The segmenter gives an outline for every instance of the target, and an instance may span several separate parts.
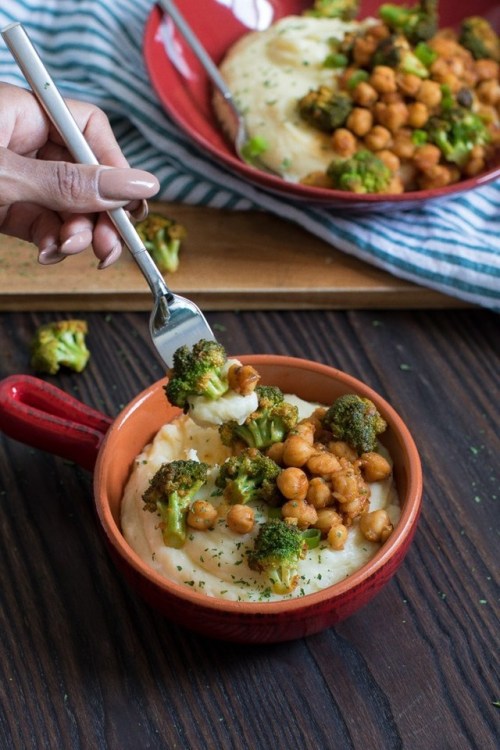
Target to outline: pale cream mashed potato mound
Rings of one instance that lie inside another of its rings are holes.
[[[262,137],[268,147],[259,157],[262,162],[289,181],[296,182],[312,171],[324,171],[333,158],[329,136],[320,132],[300,119],[297,109],[297,102],[304,95],[322,85],[334,87],[336,78],[341,72],[323,66],[325,60],[331,52],[330,39],[341,40],[345,33],[374,22],[345,22],[335,19],[295,16],[287,16],[263,31],[250,32],[235,43],[220,65],[220,71],[232,94],[238,109],[243,113],[250,138]],[[229,131],[232,127],[219,97],[215,94],[214,105],[219,118]]]
[[[239,601],[275,600],[300,596],[318,591],[347,577],[371,559],[381,545],[365,540],[356,523],[350,528],[344,550],[334,550],[325,542],[308,551],[306,558],[299,563],[299,584],[292,593],[283,596],[270,593],[268,578],[250,569],[246,560],[246,553],[258,531],[259,526],[267,517],[267,505],[254,505],[256,522],[253,531],[242,536],[229,530],[223,516],[219,518],[213,530],[203,531],[188,530],[188,538],[182,550],[164,546],[157,515],[144,510],[142,496],[151,478],[163,463],[177,459],[196,459],[214,465],[209,481],[196,496],[217,505],[222,501],[219,495],[212,496],[217,468],[230,454],[230,450],[221,443],[217,427],[199,427],[185,414],[174,421],[162,427],[153,440],[136,459],[130,478],[125,489],[121,510],[121,527],[126,540],[143,561],[162,576],[210,596]],[[398,522],[400,511],[396,490],[391,477],[383,481],[371,483],[370,510],[385,508],[393,525]],[[309,416],[316,406],[290,395],[285,395],[285,400],[298,405],[300,419]]]

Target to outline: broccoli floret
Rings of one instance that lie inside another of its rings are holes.
[[[59,370],[61,365],[78,372],[82,372],[91,356],[86,344],[85,337],[88,331],[87,323],[82,320],[71,319],[47,323],[39,327],[31,343],[31,366],[36,371],[55,375]]]
[[[168,372],[169,381],[165,387],[165,391],[170,403],[181,408],[187,413],[189,407],[188,400],[189,396],[203,396],[212,400],[220,398],[229,388],[227,373],[225,367],[227,360],[226,353],[222,345],[215,341],[202,339],[194,344],[191,350],[186,344],[174,351],[172,368]]]
[[[462,22],[459,35],[459,41],[461,45],[470,51],[475,59],[492,59],[500,63],[500,38],[487,20],[481,17],[469,17]]]
[[[208,464],[192,460],[176,460],[169,463],[162,464],[150,481],[149,485],[143,495],[144,509],[151,512],[159,513],[161,520],[161,528],[164,544],[169,547],[180,548],[185,544],[187,524],[186,526],[187,515],[192,500],[201,487],[206,483],[208,474]]]
[[[245,504],[253,500],[261,500],[271,505],[276,505],[279,497],[276,481],[281,469],[274,461],[254,448],[247,448],[235,456],[229,457],[222,465],[215,482],[216,486],[223,490],[224,497],[230,504]]]
[[[257,386],[255,390],[258,398],[258,405],[257,410],[251,413],[241,425],[233,419],[222,424],[219,428],[220,438],[224,445],[231,446],[240,441],[250,447],[264,449],[277,442],[284,440],[289,431],[295,426],[298,420],[298,407],[285,401],[283,393],[279,388],[272,386]]]
[[[438,146],[445,160],[463,167],[467,162],[474,145],[485,145],[489,142],[491,137],[486,126],[479,116],[468,109],[457,106],[442,111],[440,115],[432,116],[426,125],[429,141]]]
[[[354,19],[358,15],[360,3],[359,0],[314,0],[313,7],[305,11],[303,15],[318,17],[334,18],[338,18],[342,20],[347,21]]]
[[[307,545],[298,527],[287,523],[279,519],[273,519],[263,524],[260,528],[253,547],[247,554],[248,563],[250,568],[265,574],[269,578],[273,592],[277,594],[286,594],[291,592],[297,585],[299,577],[298,572],[299,561],[307,555]]]
[[[344,124],[353,108],[353,101],[349,96],[341,92],[337,92],[328,87],[323,85],[317,89],[310,91],[303,97],[299,100],[298,109],[301,118],[310,125],[323,132],[331,132]]]
[[[150,254],[161,273],[174,272],[179,268],[179,255],[181,244],[187,233],[185,227],[176,221],[161,214],[152,212],[147,218],[136,224],[136,229],[146,249]]]
[[[429,72],[424,64],[413,52],[405,39],[399,35],[391,35],[380,41],[371,59],[370,64],[372,68],[378,65],[382,65],[390,67],[407,74],[412,74],[421,78],[425,78],[429,77]]]
[[[403,34],[411,44],[416,44],[421,41],[426,41],[436,34],[438,27],[438,0],[421,0],[420,2],[410,7],[391,4],[383,4],[379,9],[379,15],[382,21],[392,30]]]
[[[387,424],[371,400],[359,396],[355,394],[346,394],[336,399],[326,412],[322,421],[323,427],[331,432],[334,438],[348,443],[360,453],[374,451],[377,443],[377,435],[385,431]]]
[[[342,190],[363,194],[384,192],[391,182],[392,174],[390,170],[378,156],[372,152],[362,149],[346,160],[333,160],[327,168],[327,174],[332,181],[333,187]]]

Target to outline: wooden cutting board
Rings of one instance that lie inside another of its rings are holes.
[[[183,244],[179,271],[166,277],[168,285],[175,291],[192,299],[204,310],[285,309],[423,308],[466,307],[466,303],[399,279],[344,254],[293,224],[262,212],[235,212],[173,204],[151,203],[150,209],[160,211],[184,224],[189,234]],[[36,260],[36,248],[27,243],[0,234],[0,311],[29,310],[151,310],[151,297],[149,288],[130,254],[125,251],[117,263],[104,271],[96,271],[97,261],[90,250],[52,266],[40,266]]]

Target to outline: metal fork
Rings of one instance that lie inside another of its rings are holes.
[[[226,84],[217,67],[186,20],[172,0],[158,0],[158,4],[170,17],[196,56],[224,102],[234,123],[234,132],[228,132],[229,129],[225,129],[226,135],[230,136],[236,153],[241,160],[248,164],[271,174],[276,174],[271,168],[266,165],[255,155],[248,155],[247,150],[251,141],[244,118],[237,105],[230,90]]]
[[[159,355],[167,367],[171,367],[174,352],[182,345],[191,346],[201,339],[214,340],[215,336],[200,309],[191,301],[172,292],[146,249],[126,212],[122,207],[107,212],[126,245],[129,249],[148,283],[154,298],[154,303],[149,322],[151,337]],[[93,165],[99,164],[32,43],[27,33],[20,23],[16,22],[4,27],[1,34],[21,70],[48,116],[60,134],[76,162]]]

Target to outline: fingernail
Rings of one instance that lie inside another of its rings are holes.
[[[60,253],[58,246],[54,244],[40,250],[38,256],[38,260],[39,264],[44,265],[48,265],[55,264],[64,260],[65,256]]]
[[[58,251],[64,255],[70,255],[78,253],[87,248],[91,242],[91,234],[88,232],[80,232],[73,235],[64,241]]]
[[[98,180],[98,187],[100,196],[105,199],[110,200],[141,199],[154,195],[159,190],[159,184],[156,178],[146,171],[135,169],[118,169],[111,168],[100,170]]]
[[[111,265],[117,260],[121,253],[122,249],[121,244],[117,243],[103,260],[101,260],[97,267],[99,270],[103,270]]]
[[[137,208],[130,212],[131,217],[136,221],[143,221],[148,216],[149,208],[146,200],[141,200]]]

